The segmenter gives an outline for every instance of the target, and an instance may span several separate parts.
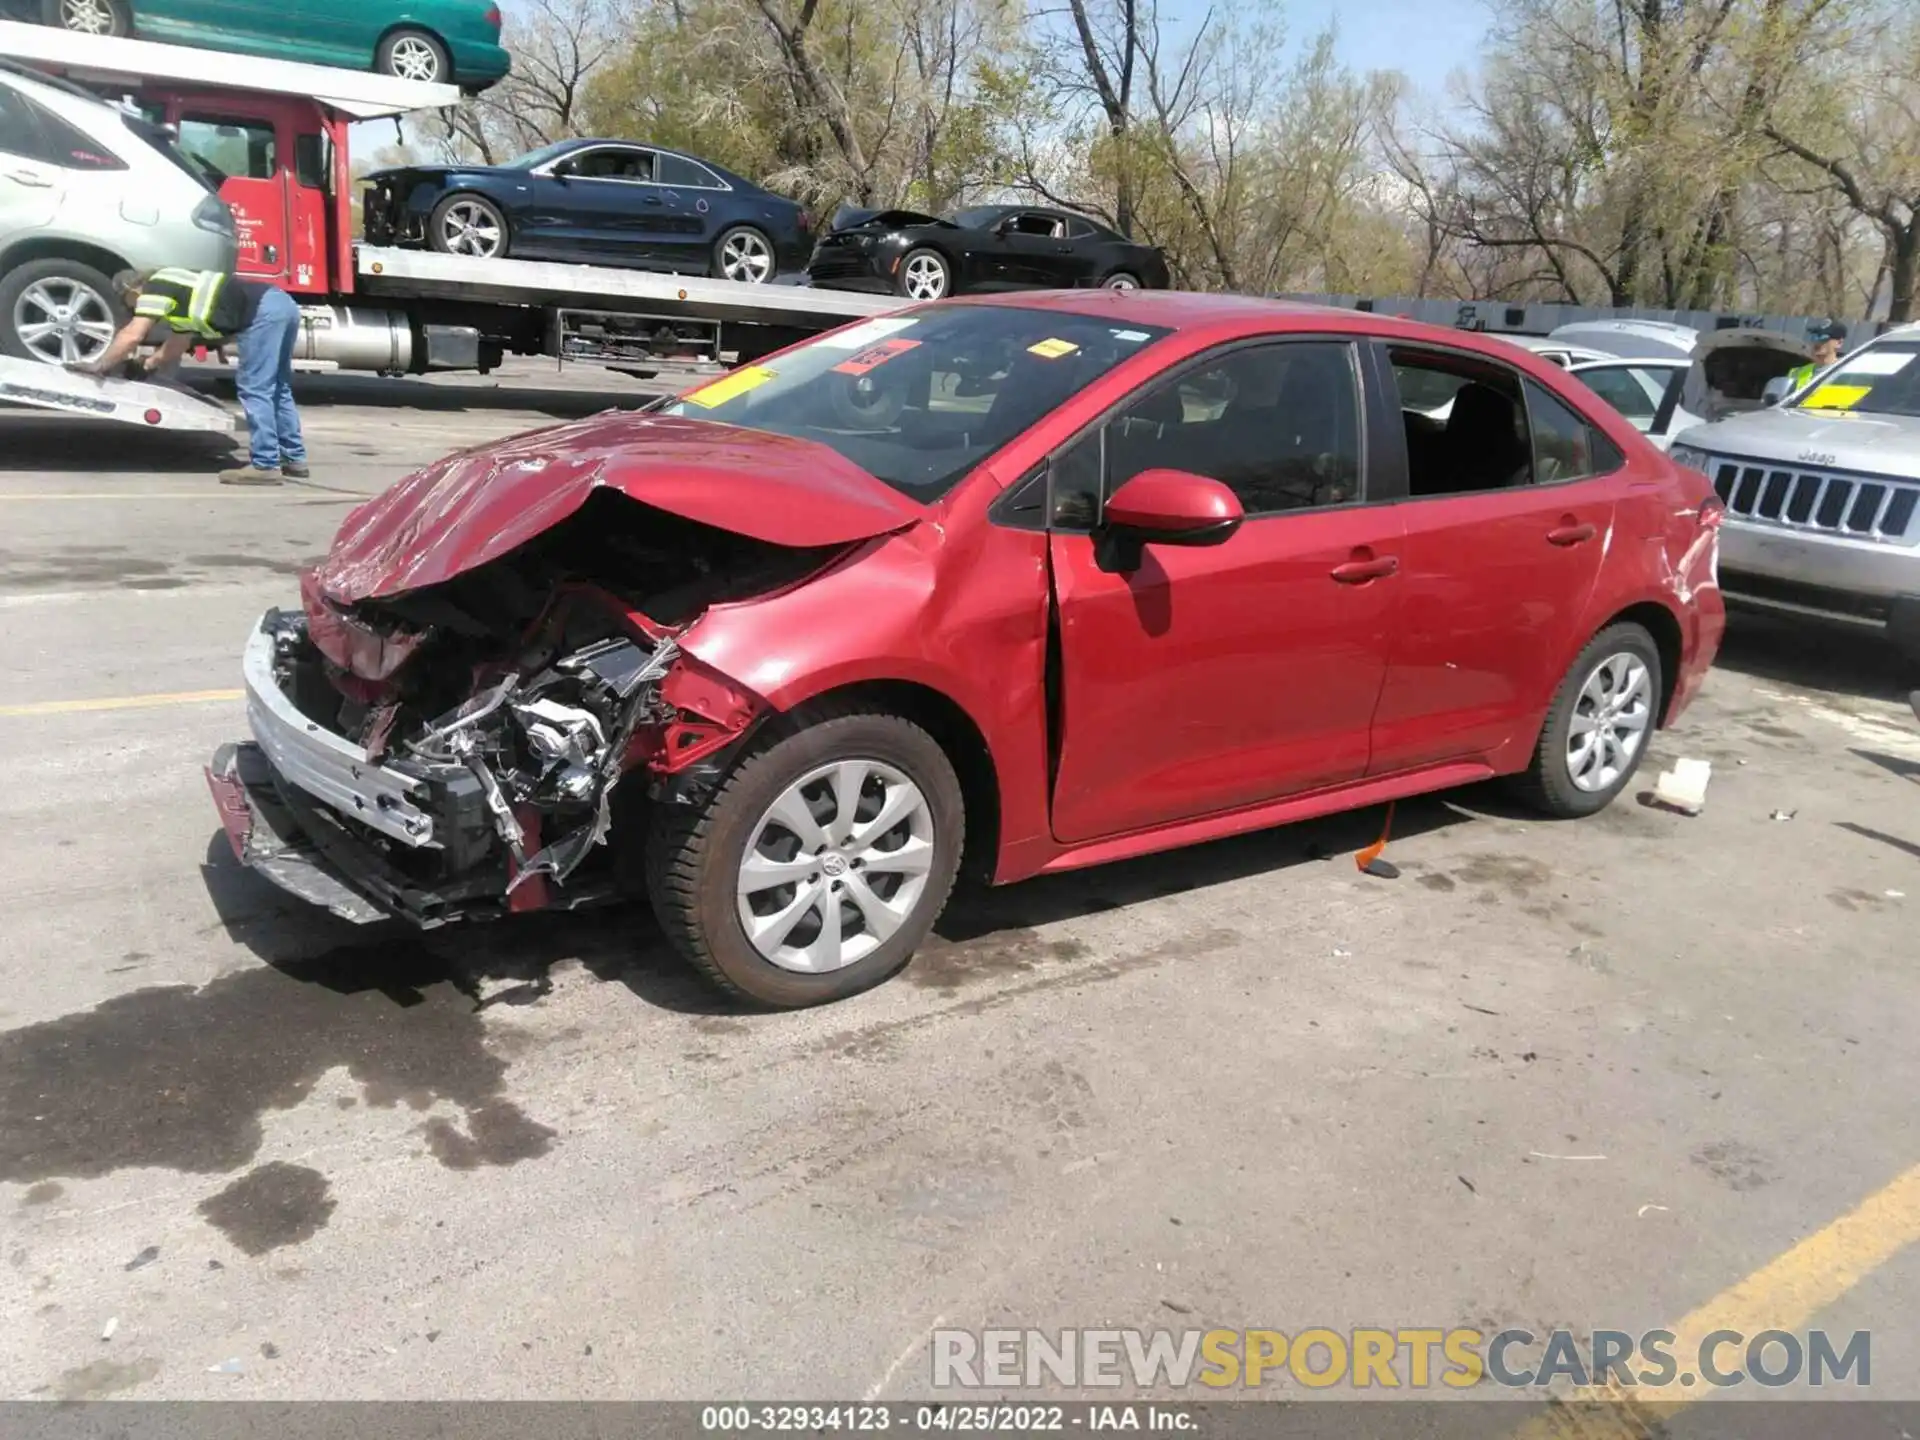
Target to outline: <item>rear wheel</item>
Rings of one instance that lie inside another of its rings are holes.
[[[1577,818],[1599,812],[1626,788],[1644,757],[1657,723],[1663,680],[1659,650],[1646,630],[1635,623],[1610,625],[1583,648],[1557,690],[1540,737],[1532,765],[1520,782],[1523,796],[1542,811],[1559,818]]]
[[[947,295],[951,287],[951,272],[947,261],[938,251],[923,247],[910,252],[902,261],[896,282],[899,293],[910,299],[921,301],[937,300]]]
[[[1120,271],[1108,276],[1102,283],[1104,288],[1119,290],[1135,290],[1141,288],[1141,283],[1137,277],[1130,272]]]
[[[664,807],[657,812],[648,848],[648,887],[657,918],[675,946],[719,986],[765,1005],[795,1009],[846,997],[886,980],[905,965],[940,913],[955,880],[964,834],[964,805],[952,764],[927,731],[899,716],[863,712],[830,716],[766,745],[742,761],[703,808]]]
[[[714,254],[713,273],[718,278],[745,283],[764,283],[774,278],[776,269],[775,255],[772,243],[764,233],[753,226],[742,225],[733,227],[722,233],[716,242]]]
[[[44,8],[46,23],[72,32],[92,35],[122,37],[131,34],[131,16],[126,0],[46,0]]]
[[[381,73],[412,81],[436,83],[451,83],[451,62],[443,44],[434,36],[422,30],[406,29],[393,32],[382,39],[376,49],[375,70]]]
[[[56,257],[25,262],[0,277],[0,354],[57,365],[89,361],[102,354],[125,317],[124,309],[113,293],[110,280],[98,270],[81,262]]]
[[[507,252],[509,237],[507,221],[498,207],[479,195],[460,194],[443,198],[432,210],[428,224],[428,239],[433,249],[450,254],[487,258],[503,257]]]

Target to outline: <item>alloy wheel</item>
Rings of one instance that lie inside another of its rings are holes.
[[[726,237],[721,249],[720,268],[724,279],[746,283],[762,283],[770,277],[774,268],[774,257],[768,241],[756,231],[743,229]]]
[[[11,320],[17,337],[35,357],[51,365],[91,361],[106,349],[115,331],[111,309],[105,297],[84,282],[51,275],[26,286],[15,300]]]
[[[1652,722],[1653,687],[1648,667],[1639,656],[1622,650],[1602,659],[1591,671],[1580,689],[1569,727],[1566,757],[1569,775],[1577,789],[1590,793],[1603,792],[1616,784],[1636,759]]]
[[[503,239],[501,225],[491,210],[474,201],[459,201],[448,207],[441,220],[442,235],[449,253],[486,258],[499,254]]]
[[[945,265],[936,255],[920,254],[911,257],[904,263],[903,282],[906,295],[912,299],[925,301],[942,298],[947,289],[948,277]]]
[[[116,18],[109,0],[62,0],[59,13],[62,28],[79,33],[99,35],[112,35],[116,28]]]
[[[936,852],[932,809],[919,787],[900,770],[873,759],[843,759],[811,770],[784,789],[755,824],[741,858],[736,883],[738,917],[748,941],[763,959],[785,970],[818,974],[843,969],[873,954],[912,917],[926,891]]]
[[[1111,276],[1104,283],[1104,288],[1116,290],[1129,291],[1139,289],[1139,283],[1132,275],[1123,273]]]
[[[389,50],[389,63],[395,77],[416,81],[433,82],[440,79],[440,57],[432,43],[422,37],[409,35],[395,39]]]

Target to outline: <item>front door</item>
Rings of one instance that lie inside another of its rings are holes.
[[[1075,248],[1067,236],[1067,222],[1064,217],[1040,213],[1025,213],[1010,217],[1003,235],[1002,276],[1009,286],[1021,288],[1066,288],[1076,283]]]
[[[669,188],[654,183],[654,153],[633,146],[604,146],[575,153],[561,183],[565,196],[562,207],[563,226],[570,234],[577,257],[589,262],[638,267],[660,266],[672,258],[671,241],[679,211],[678,196]]]
[[[280,156],[278,126],[270,119],[226,115],[190,108],[177,119],[181,147],[223,176],[219,194],[233,211],[238,239],[238,274],[283,284],[291,278],[288,187]]]
[[[1107,837],[1357,779],[1367,771],[1370,722],[1380,694],[1401,586],[1391,572],[1401,551],[1398,507],[1367,504],[1362,490],[1359,393],[1353,347],[1347,342],[1309,339],[1244,346],[1203,358],[1148,390],[1053,461],[1051,564],[1060,624],[1061,668],[1060,756],[1053,800],[1053,834],[1067,844]],[[1141,568],[1126,575],[1101,571],[1087,530],[1104,495],[1150,467],[1208,474],[1236,490],[1248,517],[1236,535],[1215,548],[1148,545]]]
[[[1484,757],[1532,725],[1585,637],[1580,632],[1608,546],[1625,542],[1611,534],[1621,455],[1596,429],[1533,381],[1489,366],[1453,398],[1447,431],[1411,450],[1401,579],[1402,605],[1373,734],[1372,774]]]

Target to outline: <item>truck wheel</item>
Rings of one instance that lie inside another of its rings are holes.
[[[656,812],[647,855],[648,889],[656,915],[671,942],[718,986],[764,1005],[792,1009],[844,998],[882,982],[903,967],[938,917],[954,883],[964,836],[964,805],[954,768],[928,732],[900,716],[856,711],[829,715],[764,745],[742,761],[703,807],[662,807]]]
[[[937,251],[924,247],[911,251],[901,262],[896,285],[900,294],[910,299],[925,301],[943,298],[951,289],[951,270],[945,258]]]
[[[91,360],[103,352],[127,317],[107,275],[82,262],[55,257],[25,262],[0,277],[0,353],[14,358],[36,360],[55,365]]]
[[[742,225],[729,228],[717,240],[714,253],[713,272],[715,277],[745,283],[764,283],[774,278],[777,268],[773,245],[765,234],[753,226]]]
[[[457,194],[440,199],[431,213],[428,224],[428,238],[432,248],[443,253],[481,258],[497,258],[508,254],[509,226],[500,208],[481,196],[470,194]]]
[[[100,36],[125,37],[131,33],[131,18],[126,0],[45,0],[44,9],[45,24],[73,32]]]
[[[408,80],[429,83],[450,83],[451,65],[445,46],[433,35],[418,29],[401,29],[384,36],[377,47],[374,69],[381,73]]]
[[[1521,794],[1531,804],[1554,818],[1579,818],[1599,812],[1622,792],[1640,765],[1658,722],[1663,685],[1660,653],[1650,635],[1638,624],[1622,623],[1603,630],[1580,652],[1554,696],[1529,770],[1520,781]]]

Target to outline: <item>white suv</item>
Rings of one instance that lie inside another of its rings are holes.
[[[68,84],[0,62],[0,355],[58,364],[90,359],[105,347],[124,311],[110,281],[116,270],[164,266],[231,271],[236,258],[235,221],[207,175],[181,151],[168,131]]]

